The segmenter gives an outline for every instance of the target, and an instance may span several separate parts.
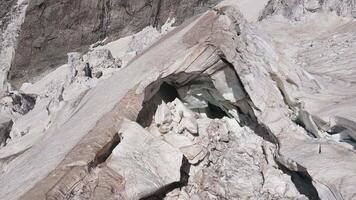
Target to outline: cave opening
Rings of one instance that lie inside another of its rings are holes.
[[[209,102],[208,103],[208,107],[207,116],[208,118],[217,119],[222,119],[223,117],[227,117],[227,115],[225,111],[224,111],[219,107]]]
[[[179,98],[178,92],[176,88],[175,87],[171,85],[166,82],[163,82],[159,89],[158,93],[157,93],[160,98],[166,103],[174,101],[177,98]]]
[[[194,112],[201,114],[205,114],[208,118],[215,119],[222,119],[223,117],[227,117],[231,118],[227,112],[215,102],[211,102],[211,99],[203,97],[205,95],[189,94],[190,95],[196,97],[201,101],[205,102],[206,106],[202,108],[196,108],[191,102],[187,102],[183,96],[188,94],[185,93],[183,94],[178,91],[182,88],[186,86],[193,85],[195,82],[192,80],[181,85],[175,81],[175,77],[168,77],[158,83],[152,83],[148,88],[146,92],[145,99],[142,105],[142,109],[139,113],[136,121],[143,127],[148,127],[152,122],[156,111],[158,106],[163,102],[167,104],[168,103],[178,99]],[[207,91],[206,93],[211,93],[211,91]],[[159,87],[159,89],[154,89]],[[206,81],[203,77],[204,81]]]
[[[162,103],[162,101],[166,103],[174,101],[177,98],[179,98],[178,92],[176,88],[166,82],[163,82],[159,87],[158,91],[150,98],[144,100],[141,111],[139,113],[137,118],[137,122],[143,127],[147,127],[152,123],[153,119],[154,116],[158,106]]]
[[[142,108],[138,116],[137,121],[142,127],[149,128],[153,122],[155,114],[159,105],[163,102],[166,104],[173,101],[177,98],[191,110],[200,115],[212,119],[221,119],[225,117],[234,118],[242,127],[246,126],[253,130],[255,134],[261,137],[265,140],[277,145],[277,141],[273,134],[270,134],[268,129],[257,122],[257,119],[251,107],[252,103],[248,97],[242,99],[236,103],[233,103],[227,100],[220,94],[218,89],[212,84],[212,79],[209,77],[204,77],[194,74],[184,74],[181,76],[178,75],[166,77],[153,83],[145,89],[145,100],[143,101]],[[307,177],[301,175],[282,168],[282,171],[286,174],[292,177],[294,183],[300,193],[304,194],[312,199],[316,199],[315,189],[310,181]],[[189,178],[189,170],[181,170],[181,173],[184,178],[180,181],[163,188],[145,199],[162,199],[170,192],[177,188],[180,188],[186,185]],[[192,165],[186,161],[183,168],[188,168]],[[303,183],[307,185],[307,188],[303,187]],[[231,115],[232,110],[237,111]],[[203,102],[207,103],[203,106],[200,106],[205,103],[199,104]],[[274,161],[278,164],[278,159]],[[185,80],[183,81],[178,81],[176,80]],[[200,87],[202,85],[205,87]]]

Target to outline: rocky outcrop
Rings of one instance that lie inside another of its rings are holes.
[[[0,8],[2,8],[0,12],[0,19],[3,20],[6,15],[11,9],[15,4],[16,2],[16,0],[4,0],[6,1],[1,1],[0,4]],[[4,23],[3,21],[2,23]]]
[[[180,171],[183,160],[183,156],[181,152],[158,137],[154,137],[142,127],[138,124],[134,122],[123,122],[119,132],[121,140],[120,144],[116,147],[107,162],[107,166],[117,173],[122,175],[124,178],[126,194],[128,199],[140,199],[148,196],[171,184],[179,182],[181,178]]]
[[[21,34],[18,40],[18,47],[10,72],[10,79],[18,86],[24,82],[30,81],[47,71],[51,71],[60,65],[65,63],[66,57],[66,53],[72,51],[83,51],[87,50],[88,46],[100,40],[107,38],[114,39],[135,33],[150,25],[152,26],[159,27],[165,23],[168,19],[175,19],[176,24],[180,24],[186,19],[204,11],[209,7],[217,3],[219,0],[200,1],[182,0],[178,1],[166,0],[156,0],[152,1],[146,0],[137,0],[113,1],[109,0],[87,1],[82,0],[74,2],[70,0],[63,1],[59,3],[55,0],[46,1],[40,0],[35,0],[29,2],[25,20],[21,29]]]
[[[216,118],[208,113],[214,112],[210,106],[199,112],[195,112],[186,107],[178,98],[173,101],[168,103],[169,108],[166,112],[166,116],[171,115],[175,119],[165,123],[167,132],[161,130],[162,124],[157,122],[157,117],[162,111],[159,106],[156,112],[155,119],[148,129],[151,133],[157,137],[161,137],[170,144],[180,150],[186,158],[189,165],[183,169],[187,180],[181,180],[182,186],[171,191],[164,195],[166,199],[209,199],[222,197],[228,199],[271,199],[275,198],[282,199],[305,199],[306,197],[300,194],[292,181],[290,176],[284,173],[273,159],[274,145],[255,134],[251,128],[247,127],[242,127],[236,120],[225,115],[221,118]],[[197,123],[192,134],[191,127],[192,122]],[[151,196],[151,198],[160,198],[159,193]]]

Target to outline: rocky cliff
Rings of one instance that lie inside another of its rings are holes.
[[[31,81],[40,74],[52,70],[60,65],[65,63],[66,57],[66,53],[72,51],[86,51],[89,45],[106,38],[112,40],[135,33],[150,25],[158,28],[162,25],[169,19],[175,19],[176,25],[181,24],[184,20],[202,12],[215,5],[219,0],[125,0],[121,1],[103,0],[82,0],[74,2],[70,0],[56,1],[58,0],[34,0],[29,2],[24,23],[22,25],[18,43],[20,48],[17,49],[13,63],[10,72],[10,79],[14,82],[22,83],[25,81]]]

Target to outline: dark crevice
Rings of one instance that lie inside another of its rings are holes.
[[[279,164],[279,169],[283,171],[283,172],[291,177],[291,179],[299,193],[304,195],[310,200],[318,200],[320,199],[318,193],[316,189],[312,183],[312,179],[308,173],[306,172],[299,172],[291,171],[285,167],[283,165]]]
[[[253,124],[247,126],[251,129],[252,129],[254,133],[262,138],[263,138],[263,140],[267,141],[273,144],[278,145],[278,141],[276,137],[272,134],[270,134],[270,133],[265,126],[260,124],[257,122],[256,122]]]
[[[166,103],[174,101],[175,99],[179,97],[178,93],[175,87],[172,86],[165,82],[164,81],[160,88],[158,93],[164,102]]]
[[[88,162],[88,167],[89,171],[94,168],[101,164],[102,163],[104,163],[107,159],[112,153],[112,152],[115,148],[120,142],[121,140],[119,135],[117,134],[115,134],[110,142],[105,145],[97,154],[94,160],[89,163]]]
[[[226,116],[228,115],[219,107],[215,105],[210,103],[211,102],[208,102],[208,106],[209,112],[207,112],[207,117],[213,119],[221,119]]]
[[[346,130],[346,128],[340,125],[336,125],[332,127],[328,132],[328,133],[332,135],[340,133]]]
[[[180,188],[181,188],[188,185],[189,175],[191,165],[189,163],[187,159],[188,158],[183,157],[182,164],[180,171],[181,174],[180,181],[168,185],[160,189],[153,194],[141,199],[142,200],[163,200],[167,194],[175,189]]]
[[[23,115],[27,113],[32,110],[35,106],[37,96],[28,94],[16,93],[10,92],[9,95],[12,98],[13,102],[13,108],[12,106],[13,111],[17,112]]]
[[[6,142],[10,137],[10,133],[13,125],[13,121],[12,120],[8,120],[10,121],[4,122],[2,123],[0,129],[0,147],[2,146],[6,146]]]

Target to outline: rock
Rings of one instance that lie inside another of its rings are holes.
[[[94,73],[94,77],[99,79],[100,78],[103,76],[103,72],[102,71],[98,71]]]
[[[9,137],[10,133],[13,123],[13,121],[9,118],[5,116],[1,116],[0,119],[0,147],[6,145],[6,142]]]
[[[196,145],[192,145],[181,147],[180,150],[188,160],[191,164],[196,164],[202,160],[204,159],[208,152],[206,148],[198,144],[194,144]]]
[[[321,6],[319,2],[320,1],[314,0],[308,0],[307,2],[306,0],[305,6],[306,10],[314,12],[319,9],[321,8]]]
[[[82,59],[82,55],[80,53],[76,52],[72,52],[67,54],[68,56],[68,64],[69,70],[71,73],[71,79],[73,80],[76,76],[81,75],[83,75],[84,64]],[[77,73],[81,72],[80,73],[80,74]]]
[[[183,135],[171,132],[169,133],[164,135],[164,140],[173,146],[177,148],[180,148],[186,146],[193,145],[194,143],[191,139]]]
[[[175,99],[172,103],[171,101],[171,106],[173,107],[174,111],[175,112],[177,116],[176,115],[177,120],[175,121],[179,122],[182,118],[195,118],[196,116],[196,114],[186,107],[179,99]]]
[[[190,118],[184,117],[181,121],[178,126],[179,126],[181,131],[178,132],[181,132],[185,130],[189,132],[191,134],[195,136],[199,135],[198,134],[198,126],[197,122],[195,118]]]
[[[160,139],[154,137],[141,127],[134,122],[125,121],[121,125],[120,134],[122,139],[119,145],[114,150],[107,162],[108,167],[124,177],[126,195],[128,199],[140,199],[146,197],[171,184],[180,181],[180,170],[183,157],[179,150]]]
[[[179,190],[181,191],[172,191],[166,195],[172,199],[188,199],[193,198],[202,199],[217,198],[221,196],[228,199],[245,199],[262,197],[266,199],[278,196],[280,198],[296,198],[305,199],[303,195],[300,195],[294,186],[289,176],[285,175],[282,171],[275,169],[277,165],[273,158],[267,162],[265,156],[272,157],[274,145],[270,144],[264,144],[263,139],[256,135],[252,134],[252,130],[248,128],[242,128],[234,119],[210,119],[211,123],[223,125],[231,132],[231,138],[229,138],[229,144],[219,139],[219,135],[210,131],[209,141],[207,146],[196,144],[179,148],[184,154],[192,165],[190,169],[188,184]],[[205,129],[213,130],[208,127],[213,125],[206,124]],[[263,146],[270,146],[264,150]],[[207,136],[198,136],[201,137],[209,137]]]
[[[164,124],[159,127],[159,131],[161,134],[165,134],[169,132],[172,128],[169,124]]]
[[[68,65],[70,69],[73,79],[72,81],[79,78],[84,77],[92,78],[93,77],[99,78],[103,76],[104,72],[108,74],[116,71],[120,68],[122,64],[121,60],[113,58],[109,49],[96,49],[91,51],[86,54],[82,54],[77,52],[73,52],[68,54]]]
[[[19,47],[16,51],[14,60],[10,72],[10,76],[14,83],[30,82],[36,77],[46,71],[51,70],[65,63],[66,55],[66,51],[77,51],[84,52],[89,45],[106,38],[117,39],[139,31],[148,26],[160,27],[169,19],[175,18],[178,25],[186,19],[206,10],[211,6],[215,5],[220,0],[210,0],[202,3],[198,0],[190,1],[186,0],[178,2],[171,0],[163,3],[159,0],[151,1],[146,0],[142,1],[130,1],[118,2],[106,0],[93,1],[89,2],[81,0],[73,4],[71,0],[66,0],[59,4],[54,0],[41,2],[33,1],[29,1],[27,12],[23,22],[20,35],[18,39]],[[39,38],[43,38],[40,48],[35,48],[34,43]]]
[[[109,49],[96,49],[91,51],[90,51],[84,56],[86,57],[85,59],[93,69],[100,68],[119,68],[123,65],[122,64],[121,60],[118,60],[114,59]]]
[[[36,100],[36,98],[34,95],[22,94],[16,91],[12,92],[11,91],[9,95],[12,99],[12,104],[11,106],[13,110],[14,111],[23,115],[27,113],[34,108]]]
[[[170,124],[172,121],[172,116],[171,112],[168,107],[167,104],[162,101],[163,102],[159,105],[155,114],[155,122],[158,126],[162,126],[166,124]]]
[[[23,152],[31,147],[43,137],[48,127],[51,123],[51,119],[50,112],[52,112],[52,105],[50,105],[50,101],[47,99],[41,99],[39,98],[36,103],[33,109],[24,115],[18,116],[13,120],[13,124],[10,132],[9,133],[9,138],[6,146],[0,149],[0,159],[4,159],[12,157],[12,156]],[[36,123],[32,122],[36,121]]]
[[[208,126],[206,129],[207,133],[211,136],[215,136],[217,137],[219,141],[226,142],[230,141],[229,140],[229,130],[226,123],[222,123],[219,119],[218,121],[212,121]]]
[[[83,68],[84,74],[85,76],[91,78],[92,78],[92,73],[91,68],[90,68],[88,63],[86,63],[84,69]]]
[[[116,66],[118,68],[122,67],[123,65],[123,63],[121,59],[115,59],[114,66],[113,64],[114,68]]]
[[[178,124],[179,123],[180,123],[183,117],[183,110],[178,109],[177,106],[178,104],[179,106],[181,102],[180,101],[177,97],[173,102],[169,102],[168,105],[169,109],[171,110],[172,116],[172,121]]]

